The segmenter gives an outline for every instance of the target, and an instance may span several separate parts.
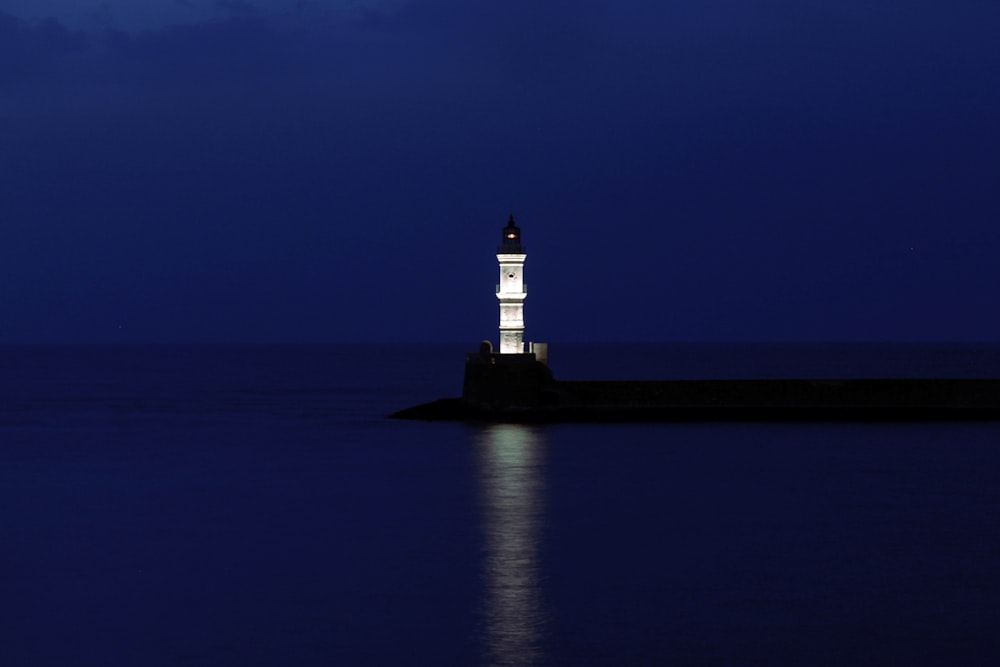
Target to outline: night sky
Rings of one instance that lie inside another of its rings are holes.
[[[1000,4],[991,0],[626,0],[621,2],[512,0],[246,0],[0,0],[0,342],[470,342],[497,337],[495,245],[511,211],[522,228],[527,252],[526,339],[555,342],[999,340],[1000,336]]]

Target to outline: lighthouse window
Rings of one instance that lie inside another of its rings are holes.
[[[508,277],[509,279],[513,279],[515,276],[515,274],[513,273],[508,273]]]

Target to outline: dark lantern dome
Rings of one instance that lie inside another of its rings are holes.
[[[523,254],[524,250],[521,243],[521,232],[520,228],[516,226],[513,215],[511,215],[506,226],[502,230],[502,240],[501,244],[498,248],[498,253],[503,254]]]

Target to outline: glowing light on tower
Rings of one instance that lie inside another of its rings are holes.
[[[521,232],[511,215],[507,225],[502,231],[502,242],[497,251],[500,273],[500,281],[496,288],[496,294],[499,301],[500,315],[500,354],[520,354],[524,352],[524,329],[523,302],[526,297],[526,286],[523,281],[523,267],[526,257],[521,241]]]

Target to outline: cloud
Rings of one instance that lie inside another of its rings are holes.
[[[222,13],[232,16],[244,17],[257,15],[259,10],[254,4],[241,0],[216,0],[215,5],[216,9]]]
[[[4,13],[0,13],[0,81],[8,82],[30,76],[36,72],[50,70],[66,58],[74,56],[86,51],[90,44],[84,33],[69,30],[54,19],[29,22]]]
[[[154,31],[146,31],[133,35],[119,35],[111,43],[110,57],[115,59],[129,76],[154,82],[168,81],[197,83],[218,80],[236,81],[290,75],[307,64],[306,54],[293,35],[281,30],[264,20],[250,17],[239,17],[199,24],[174,26]]]

